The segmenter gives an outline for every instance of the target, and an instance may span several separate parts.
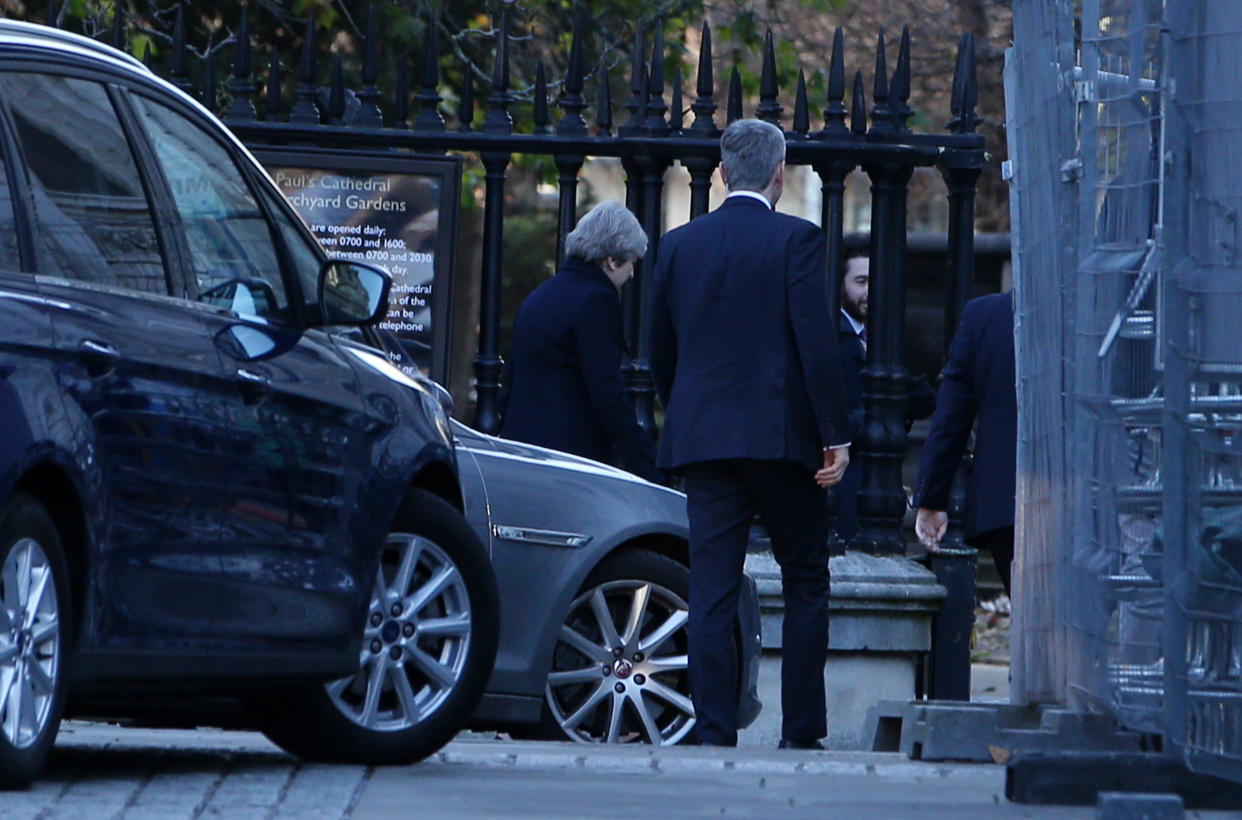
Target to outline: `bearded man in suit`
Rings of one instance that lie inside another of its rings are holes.
[[[661,241],[650,303],[653,375],[666,412],[657,464],[683,475],[690,531],[689,673],[699,739],[706,744],[737,745],[737,664],[734,627],[749,529],[755,512],[765,521],[781,571],[785,607],[782,637],[782,748],[822,748],[818,740],[827,734],[824,674],[828,638],[829,518],[825,488],[839,482],[848,463],[849,423],[829,298],[824,234],[814,223],[773,211],[783,187],[785,139],[779,128],[758,120],[738,120],[721,137],[721,174],[730,192],[720,208],[668,233]]]

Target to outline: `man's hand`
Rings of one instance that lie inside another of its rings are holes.
[[[946,531],[948,520],[946,511],[934,510],[920,507],[917,511],[915,526],[915,532],[921,543],[931,552],[939,552],[939,543]]]
[[[825,488],[837,484],[842,478],[849,462],[848,446],[824,450],[823,467],[815,473],[815,479],[818,485]]]

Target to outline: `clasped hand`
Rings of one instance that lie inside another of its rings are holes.
[[[840,482],[849,463],[848,447],[840,447],[833,449],[828,449],[824,451],[822,468],[815,473],[815,480],[819,486],[827,488]]]
[[[946,511],[934,510],[921,507],[917,511],[915,526],[916,535],[921,543],[931,552],[939,552],[939,544],[947,529],[948,520]]]

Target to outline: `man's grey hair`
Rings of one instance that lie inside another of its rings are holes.
[[[761,191],[768,185],[780,164],[785,158],[786,144],[783,132],[775,126],[765,121],[754,119],[735,120],[724,130],[720,143],[721,157],[730,191],[742,190]]]
[[[637,218],[621,202],[609,200],[599,204],[580,219],[577,225],[566,238],[565,255],[598,264],[611,256],[620,261],[642,258],[646,251],[648,239]]]

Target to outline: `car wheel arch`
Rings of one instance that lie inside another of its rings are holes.
[[[436,461],[425,465],[414,477],[410,485],[411,489],[419,489],[424,490],[444,500],[460,512],[464,512],[464,504],[457,475],[449,465]]]
[[[13,492],[26,492],[39,502],[48,513],[60,536],[69,574],[72,611],[80,622],[74,624],[69,635],[71,646],[76,646],[83,633],[80,620],[86,613],[85,601],[88,577],[88,538],[83,499],[77,484],[66,470],[56,463],[44,462],[29,468],[16,483]]]
[[[538,651],[536,655],[539,659],[538,679],[544,680],[551,669],[553,652],[563,623],[571,605],[589,576],[607,560],[627,552],[648,551],[662,555],[689,567],[688,541],[672,533],[648,532],[618,542],[594,556],[594,560],[581,563],[570,582],[557,592],[558,601],[554,611],[559,615],[549,620],[538,640]]]

